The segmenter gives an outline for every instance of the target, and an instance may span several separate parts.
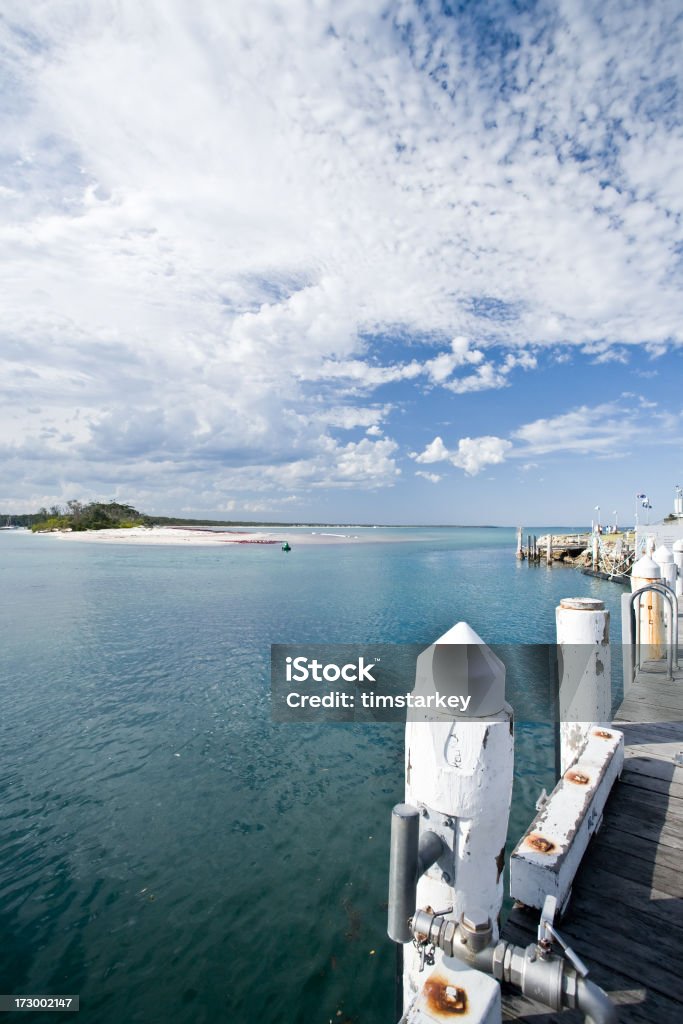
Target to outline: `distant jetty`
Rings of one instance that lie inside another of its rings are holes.
[[[591,531],[571,533],[545,534],[539,537],[530,533],[525,535],[523,526],[517,529],[516,557],[529,563],[550,566],[556,563],[580,568],[584,574],[626,584],[630,582],[632,565],[643,555],[652,556],[659,565],[674,564],[683,571],[683,488],[676,485],[673,511],[661,522],[640,524],[636,510],[634,529],[619,530],[616,525],[609,527],[593,524]],[[683,572],[676,572],[670,589],[676,589],[676,593],[683,594]],[[638,494],[636,498],[648,512],[653,507],[646,495]]]
[[[518,527],[516,557],[530,563],[561,564],[579,568],[588,574],[612,580],[629,578],[631,567],[636,557],[636,532],[632,531],[603,533],[596,530],[592,532],[564,534],[545,534],[539,537],[528,533],[525,538],[523,528]]]

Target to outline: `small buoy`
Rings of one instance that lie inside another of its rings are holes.
[[[282,544],[282,551],[287,552],[291,551],[291,547],[287,541],[284,541],[286,542]]]

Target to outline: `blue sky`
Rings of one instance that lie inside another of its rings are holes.
[[[681,72],[683,9],[680,3],[417,3],[171,0],[93,3],[6,0],[0,27],[2,74],[0,150],[0,459],[0,507],[20,511],[73,498],[120,498],[152,512],[270,519],[447,523],[588,523],[598,503],[607,518],[632,519],[636,491],[650,494],[656,516],[671,510],[674,484],[682,483],[683,155]]]

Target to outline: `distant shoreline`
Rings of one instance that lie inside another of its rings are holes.
[[[63,530],[38,533],[33,536],[55,538],[59,541],[81,543],[106,543],[124,546],[137,545],[218,546],[257,545],[271,546],[281,544],[288,538],[282,533],[261,530],[233,529],[220,529],[208,527],[155,526],[151,527],[140,527],[74,531]],[[295,543],[304,545],[342,544],[374,539],[375,535],[360,538],[356,535],[321,533],[314,532],[298,535]]]
[[[412,539],[409,531],[452,530],[512,530],[512,527],[418,526],[367,526],[343,526],[291,524],[283,525],[263,524],[252,526],[223,526],[194,524],[190,525],[159,525],[73,531],[65,529],[34,533],[35,537],[51,537],[63,542],[86,543],[105,543],[123,546],[143,545],[210,546],[261,545],[265,546],[280,545],[289,540],[297,545],[339,545],[376,543],[389,544],[408,542]]]

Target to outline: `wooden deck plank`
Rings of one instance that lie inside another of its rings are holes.
[[[669,781],[646,774],[632,771],[627,760],[621,777],[621,782],[623,786],[636,788],[642,792],[659,793],[668,795],[672,799],[683,801],[683,783]]]
[[[654,722],[683,726],[683,709],[671,709],[657,705],[646,705],[645,702],[625,701],[620,708],[620,722],[635,724]]]
[[[610,899],[617,904],[639,911],[645,908],[649,918],[665,927],[673,927],[681,930],[683,939],[683,883],[678,894],[673,895],[654,888],[640,877],[633,878],[615,873],[613,858],[602,851],[594,850],[591,857],[591,870],[583,874],[580,893],[593,894]]]
[[[678,722],[662,722],[655,718],[653,721],[623,722],[623,726],[619,725],[619,720],[615,719],[614,726],[624,733],[625,743],[630,747],[655,744],[659,751],[658,756],[665,756],[664,747],[680,745],[683,740],[683,723]]]
[[[636,773],[666,781],[674,782],[683,785],[683,767],[669,761],[648,754],[644,754],[633,748],[627,748],[625,752],[624,767],[623,772]]]
[[[605,990],[618,1007],[620,1024],[651,1024],[655,1021],[665,1024],[678,1024],[680,1017],[680,1005],[668,995],[646,988],[640,975],[636,977],[623,972],[621,963],[618,970],[611,964],[605,964],[590,958],[587,945],[579,946],[578,941],[573,948],[590,964],[590,977]],[[515,1016],[509,1018],[537,1024],[543,1020],[543,1013],[548,1014],[549,1010],[518,995],[514,1001],[510,1000]],[[528,945],[535,937],[535,928],[522,926],[514,910],[504,929],[506,938],[522,946]],[[565,1011],[560,1018],[563,1024],[583,1020],[582,1015],[574,1011]],[[510,997],[504,990],[503,1001],[506,1008]],[[521,912],[523,918],[527,916],[525,912]]]

